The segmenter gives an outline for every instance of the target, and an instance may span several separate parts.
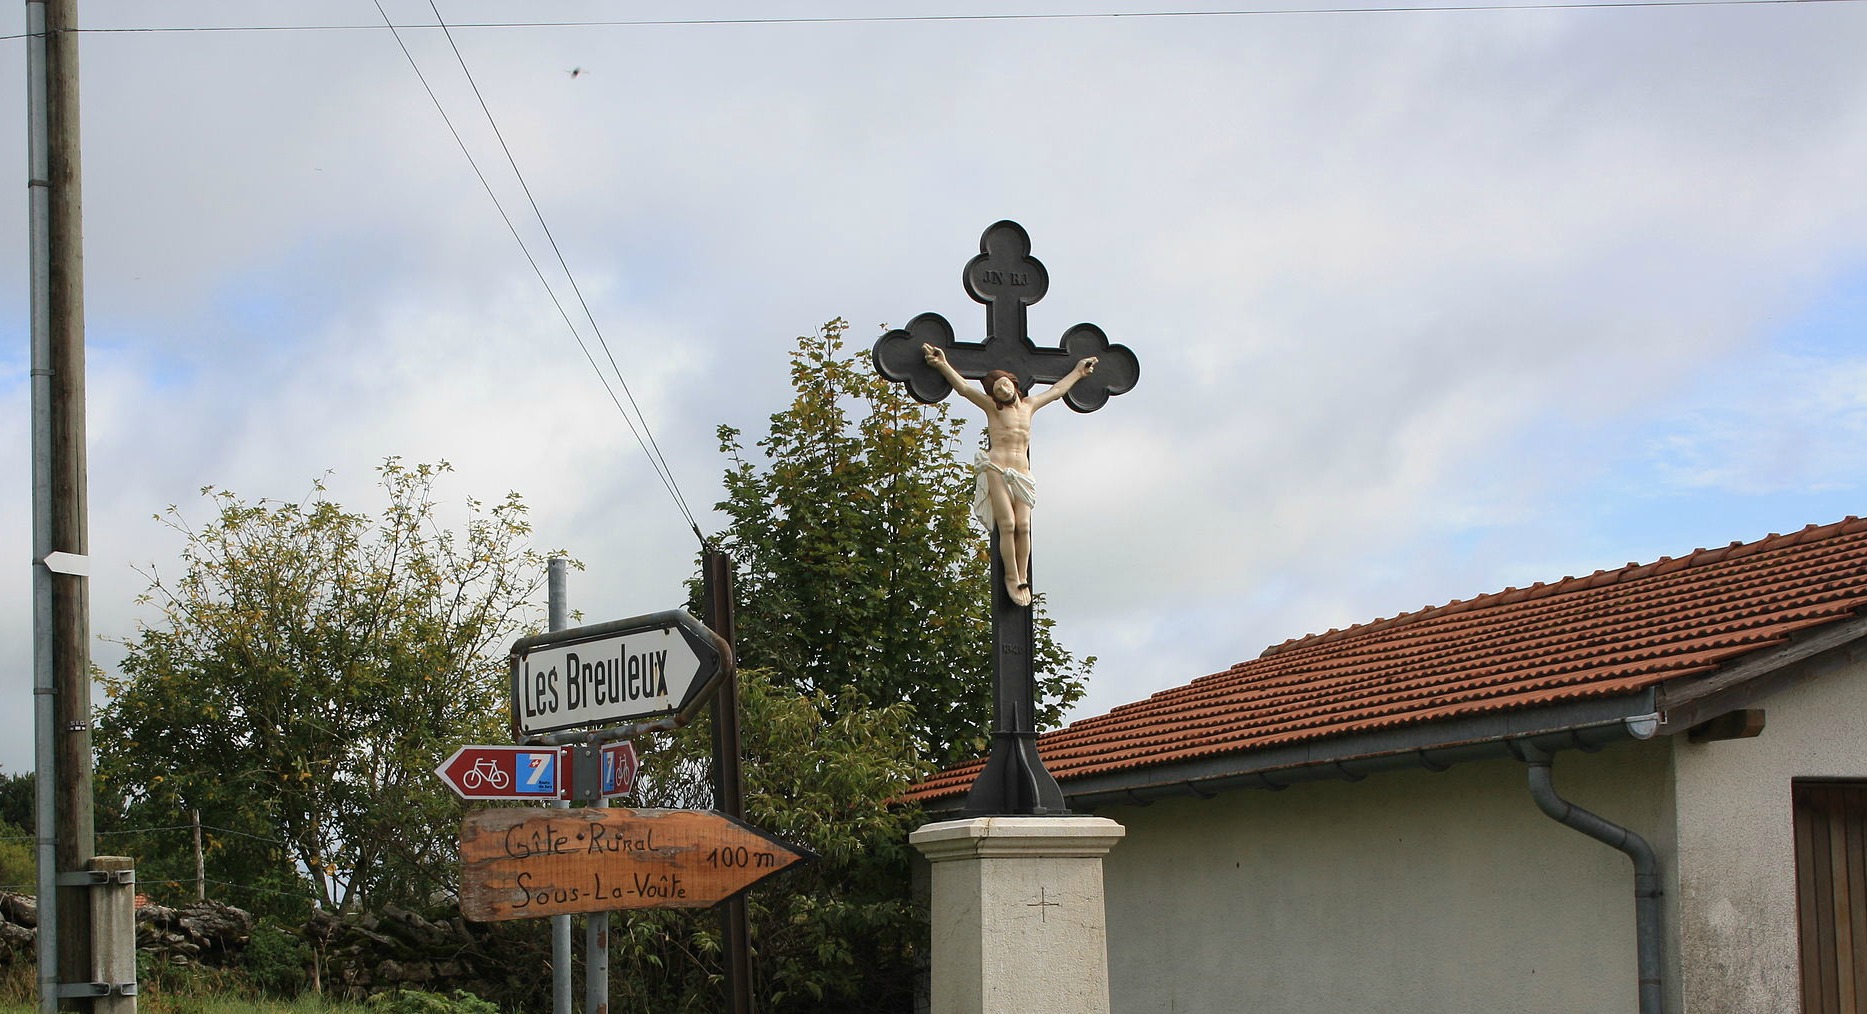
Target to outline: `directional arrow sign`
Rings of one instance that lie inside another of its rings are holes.
[[[559,748],[554,746],[470,745],[457,749],[435,772],[460,796],[470,799],[558,799],[565,786],[565,769]]]
[[[460,848],[462,858],[461,911],[469,920],[490,921],[625,909],[710,907],[809,856],[804,852],[742,822],[713,811],[591,808],[566,810],[494,809],[469,813],[463,824]]]
[[[606,798],[631,792],[639,764],[637,755],[632,743],[626,741],[604,747],[602,751],[600,794]]]
[[[672,610],[633,618],[527,637],[515,642],[510,654],[512,720],[517,739],[564,729],[637,721],[684,711],[710,689],[722,672],[730,671],[731,651],[724,641],[684,610]]]

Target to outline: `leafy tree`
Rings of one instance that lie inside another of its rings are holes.
[[[10,822],[0,821],[0,890],[23,894],[37,894],[37,858],[32,833]]]
[[[454,873],[453,852],[461,807],[431,771],[458,744],[500,734],[505,704],[503,647],[524,628],[544,575],[544,556],[527,547],[526,505],[515,493],[490,505],[467,498],[465,527],[458,535],[441,526],[434,489],[447,464],[406,466],[392,457],[378,471],[387,506],[376,517],[347,511],[327,498],[321,481],[304,502],[250,501],[211,487],[203,490],[216,514],[197,529],[174,506],[157,518],[185,536],[180,576],[167,578],[152,570],[144,600],[159,616],[126,642],[121,672],[104,678],[108,702],[100,709],[99,772],[128,797],[138,826],[184,825],[195,807],[208,829],[208,877],[248,887],[247,907],[288,911],[304,905],[263,904],[267,896],[299,896],[342,911],[372,902],[422,903]],[[192,855],[171,838],[140,857],[152,880],[192,881]]]
[[[0,773],[0,820],[31,834],[36,826],[36,773],[32,771],[15,774]]]
[[[990,581],[986,538],[971,520],[973,470],[960,458],[962,425],[943,404],[924,406],[876,374],[866,356],[844,354],[845,322],[839,319],[798,340],[790,368],[795,397],[789,408],[770,417],[769,435],[756,443],[763,461],[748,457],[737,428],[720,426],[719,444],[732,463],[725,476],[727,529],[722,541],[738,567],[737,653],[743,666],[767,669],[774,683],[821,697],[833,711],[874,702],[907,702],[910,729],[931,759],[943,763],[979,755],[986,749],[991,713]],[[1078,659],[1055,642],[1040,603],[1037,619],[1038,722],[1052,726],[1081,694],[1094,658]]]
[[[19,774],[0,773],[0,889],[29,894],[37,894],[36,809],[36,772],[27,771]],[[121,845],[118,836],[132,833],[123,829],[125,801],[98,778],[93,784],[93,808],[94,828],[98,834],[113,836],[99,851],[107,853]]]
[[[748,895],[748,915],[755,954],[755,992],[768,1014],[898,1011],[910,1009],[925,914],[910,899],[908,833],[924,820],[915,808],[888,805],[929,768],[915,753],[911,710],[901,702],[879,708],[839,706],[773,684],[766,670],[740,670],[748,822],[816,853],[818,858],[756,885]],[[629,912],[613,933],[612,1009],[705,1012],[719,1009],[720,927],[712,911]],[[687,729],[645,742],[633,805],[679,807],[709,806],[710,731],[704,719]]]

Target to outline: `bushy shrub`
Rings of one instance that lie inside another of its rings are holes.
[[[288,999],[296,996],[304,989],[307,979],[306,967],[311,959],[309,946],[294,933],[271,921],[261,923],[251,934],[242,958],[242,965],[251,986],[263,994]]]

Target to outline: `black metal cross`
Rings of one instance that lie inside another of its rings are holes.
[[[953,390],[945,378],[925,359],[923,344],[941,349],[957,374],[976,381],[995,369],[1017,376],[1021,392],[1028,395],[1034,383],[1052,384],[1066,377],[1083,357],[1097,356],[1094,373],[1081,377],[1062,399],[1076,412],[1091,412],[1134,387],[1139,373],[1138,360],[1126,346],[1112,344],[1095,324],[1079,323],[1065,332],[1058,348],[1039,348],[1027,334],[1026,308],[1042,299],[1049,285],[1045,267],[1031,255],[1029,235],[1017,222],[999,221],[986,229],[980,240],[980,253],[967,263],[962,279],[969,297],[987,306],[986,338],[980,342],[957,341],[950,323],[936,313],[921,313],[904,328],[891,330],[878,339],[871,356],[881,376],[904,384],[911,395],[923,403],[937,403]],[[970,789],[963,807],[967,815],[1061,815],[1069,812],[1057,781],[1045,768],[1036,749],[1033,609],[1014,602],[1005,590],[997,526],[991,526],[994,650],[993,658],[994,714],[991,752],[984,770]]]
[[[987,306],[986,337],[982,342],[958,341],[948,320],[936,313],[921,313],[904,328],[891,330],[879,338],[871,356],[880,375],[905,384],[911,396],[927,404],[941,401],[951,390],[949,383],[923,358],[923,343],[942,349],[958,375],[977,381],[993,370],[1005,370],[1019,377],[1021,392],[1029,394],[1033,383],[1054,383],[1067,375],[1079,359],[1098,356],[1095,373],[1080,380],[1063,399],[1076,412],[1094,412],[1111,397],[1132,390],[1139,376],[1138,360],[1126,346],[1112,344],[1099,326],[1081,322],[1065,332],[1058,348],[1039,348],[1027,334],[1026,308],[1044,298],[1049,280],[1043,264],[1031,256],[1028,232],[1015,222],[1001,220],[986,229],[980,241],[980,254],[967,262],[962,280],[969,297]]]

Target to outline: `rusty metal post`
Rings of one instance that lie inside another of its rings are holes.
[[[716,810],[735,818],[744,818],[743,784],[737,673],[720,682],[712,708],[712,723]],[[728,1014],[753,1014],[752,974],[746,904],[742,895],[731,898],[720,906]],[[703,555],[703,574],[707,625],[731,645],[735,639],[733,601],[733,572],[729,556],[711,547]]]

